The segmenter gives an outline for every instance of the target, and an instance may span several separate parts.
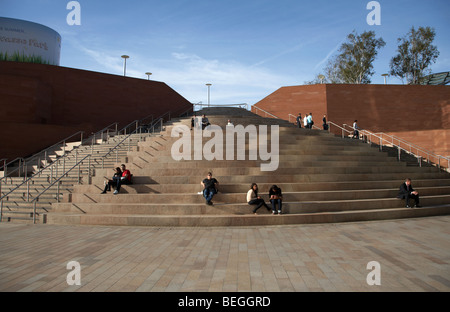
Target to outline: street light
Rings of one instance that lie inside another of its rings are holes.
[[[319,74],[318,78],[321,80],[321,84],[323,84],[323,80],[325,79],[325,76],[321,74],[320,76]]]
[[[390,75],[386,73],[384,74],[380,75],[384,77],[384,83],[386,86],[387,82],[386,77],[387,77]]]
[[[127,55],[123,55],[121,56],[124,60],[124,76],[126,76],[126,60],[130,57]]]
[[[150,72],[149,72],[144,73],[148,76],[148,80],[151,80],[149,78],[151,77],[149,76],[153,74]]]
[[[206,85],[208,88],[208,107],[210,107],[210,88],[212,84],[211,83],[207,83]]]

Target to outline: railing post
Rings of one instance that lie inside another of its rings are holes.
[[[37,197],[34,202],[33,207],[33,224],[37,223],[36,222],[36,204],[37,206],[36,202],[37,202],[39,197]]]
[[[89,155],[88,158],[88,183],[90,186],[91,182],[91,173],[90,171],[91,167],[90,169],[91,165],[91,155]]]
[[[57,191],[56,195],[57,203],[61,202],[59,201],[60,187],[61,181],[58,181],[57,184]]]
[[[0,222],[2,222],[3,210],[3,198],[0,202]]]
[[[81,161],[78,165],[78,186],[81,182]]]
[[[27,184],[27,202],[29,202],[30,189],[29,182],[30,182],[28,179]]]

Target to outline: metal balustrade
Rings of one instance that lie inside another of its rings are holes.
[[[130,151],[131,147],[131,142],[133,139],[136,144],[145,137],[153,135],[157,131],[163,131],[164,120],[170,120],[170,111],[155,119],[151,115],[141,120],[135,120],[120,130],[117,130],[118,123],[114,123],[92,135],[92,137],[82,140],[72,150],[68,152],[63,147],[63,154],[50,163],[46,162],[44,168],[41,168],[42,164],[38,164],[36,172],[29,178],[25,173],[23,181],[10,190],[2,195],[1,187],[2,183],[6,185],[8,176],[0,179],[0,222],[3,218],[3,211],[5,204],[13,194],[24,194],[21,197],[24,203],[29,203],[33,205],[33,223],[36,223],[37,208],[37,204],[42,195],[47,194],[56,185],[56,194],[55,198],[58,203],[60,199],[60,185],[64,178],[70,178],[69,174],[73,173],[76,167],[79,170],[76,172],[77,184],[81,184],[82,180],[82,165],[86,167],[83,171],[86,170],[87,179],[86,183],[91,184],[92,171],[99,165],[103,169],[105,165],[105,160],[115,153],[115,161],[118,162],[118,156],[120,151]],[[30,187],[38,177],[42,177],[43,175],[47,177],[48,186],[36,196],[31,199]],[[94,146],[102,146],[97,144],[97,140],[101,140],[101,143],[110,144],[110,138],[118,136],[123,136],[104,154],[94,156]],[[66,164],[74,158],[76,163],[70,169],[66,170]],[[28,164],[18,166],[23,167],[22,172],[26,173]],[[36,155],[49,151],[51,147]],[[13,178],[9,177],[13,185]],[[6,167],[6,161],[2,160]],[[22,189],[26,187],[26,192]],[[66,141],[62,140],[59,144]],[[82,145],[85,149],[81,150]],[[149,124],[146,121],[151,120]],[[81,160],[77,159],[82,156]]]
[[[428,163],[436,166],[440,169],[450,172],[450,157],[446,156],[438,155],[403,139],[381,132],[377,133],[364,129],[358,128],[359,134],[358,139],[370,144],[377,144],[381,152],[384,146],[392,146],[393,148],[397,148],[398,154],[397,158],[401,162],[401,153],[402,151],[417,158],[419,166],[423,165],[421,160],[425,159]],[[354,134],[355,127],[345,124],[342,127],[331,121],[328,121],[328,132],[339,135],[343,138]],[[297,118],[292,114],[288,114],[288,119],[292,124],[291,118]],[[314,125],[313,124],[313,129],[322,130],[322,129]],[[332,131],[332,127],[339,129],[338,132]]]

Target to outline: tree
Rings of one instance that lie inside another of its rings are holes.
[[[340,69],[340,61],[339,56],[334,56],[328,60],[327,64],[324,70],[327,81],[332,84],[340,84],[345,83],[344,77],[342,75]]]
[[[378,54],[378,50],[386,45],[385,41],[381,38],[375,38],[375,32],[373,31],[365,32],[359,35],[354,31],[347,36],[348,41],[342,44],[339,50],[340,53],[334,61],[337,68],[337,78],[343,81],[343,83],[358,84],[367,84],[371,82],[370,77],[375,73],[373,69],[373,62]]]
[[[434,28],[426,27],[421,27],[416,31],[413,26],[406,36],[402,38],[398,38],[398,54],[390,60],[390,74],[398,77],[402,79],[402,80],[406,78],[408,84],[419,84],[422,78],[431,73],[431,71],[427,68],[433,63],[435,63],[439,55],[437,47],[432,44],[436,34]]]
[[[320,73],[317,75],[316,75],[314,79],[310,81],[306,81],[305,80],[304,85],[323,84],[331,83],[330,82],[326,77],[326,76]]]

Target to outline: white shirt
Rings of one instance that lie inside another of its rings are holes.
[[[247,194],[247,202],[249,202],[254,199],[257,199],[257,197],[253,189],[250,189]]]

